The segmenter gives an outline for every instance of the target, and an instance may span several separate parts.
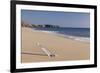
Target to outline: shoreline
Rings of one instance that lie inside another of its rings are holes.
[[[32,29],[34,28],[22,27],[22,52],[31,53],[35,54],[34,53],[37,55],[22,54],[21,57],[22,55],[22,63],[37,62],[53,61],[60,61],[75,60],[85,60],[90,59],[90,44],[86,42],[74,40],[69,38],[65,38],[54,34],[47,33],[40,31]],[[44,54],[44,52],[37,46],[36,45],[37,41],[38,42],[42,45],[46,47],[50,52],[58,54],[56,55],[58,56],[51,58],[50,58],[47,56],[41,56],[36,54],[42,54],[40,53]]]
[[[74,40],[84,42],[89,43],[90,42],[90,38],[88,37],[75,36],[62,34],[58,33],[54,31],[51,31],[39,30],[32,28],[35,32],[36,31],[46,33],[50,34],[61,37]]]

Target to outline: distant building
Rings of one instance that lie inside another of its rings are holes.
[[[51,25],[47,24],[46,23],[45,28],[59,28],[59,26],[55,25]]]

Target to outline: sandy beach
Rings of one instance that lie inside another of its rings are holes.
[[[85,60],[90,59],[90,43],[85,42],[81,41],[74,40],[72,39],[66,38],[59,36],[57,36],[51,33],[47,33],[35,30],[34,30],[31,28],[26,27],[22,27],[22,47],[21,51],[22,49],[21,53],[22,51],[21,55],[22,63],[26,63],[39,62],[55,61],[62,61],[77,60]],[[48,57],[44,52],[38,45],[37,47],[37,42],[38,42],[45,47],[52,53],[55,54],[55,57]]]

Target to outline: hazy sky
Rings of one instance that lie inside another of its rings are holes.
[[[28,23],[35,24],[45,24],[58,25],[62,27],[66,27],[81,28],[89,28],[90,26],[90,14],[89,13],[85,13],[73,12],[63,12],[49,11],[43,11],[29,10],[21,10],[21,19],[24,21]]]

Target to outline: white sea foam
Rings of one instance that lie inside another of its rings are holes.
[[[84,37],[74,36],[61,34],[56,31],[41,31],[41,32],[55,34],[53,35],[60,36],[66,38],[72,39],[78,41],[88,42],[89,43],[90,42],[90,38],[88,37]]]
[[[57,31],[40,31],[42,32],[49,33],[53,33],[57,34]]]

